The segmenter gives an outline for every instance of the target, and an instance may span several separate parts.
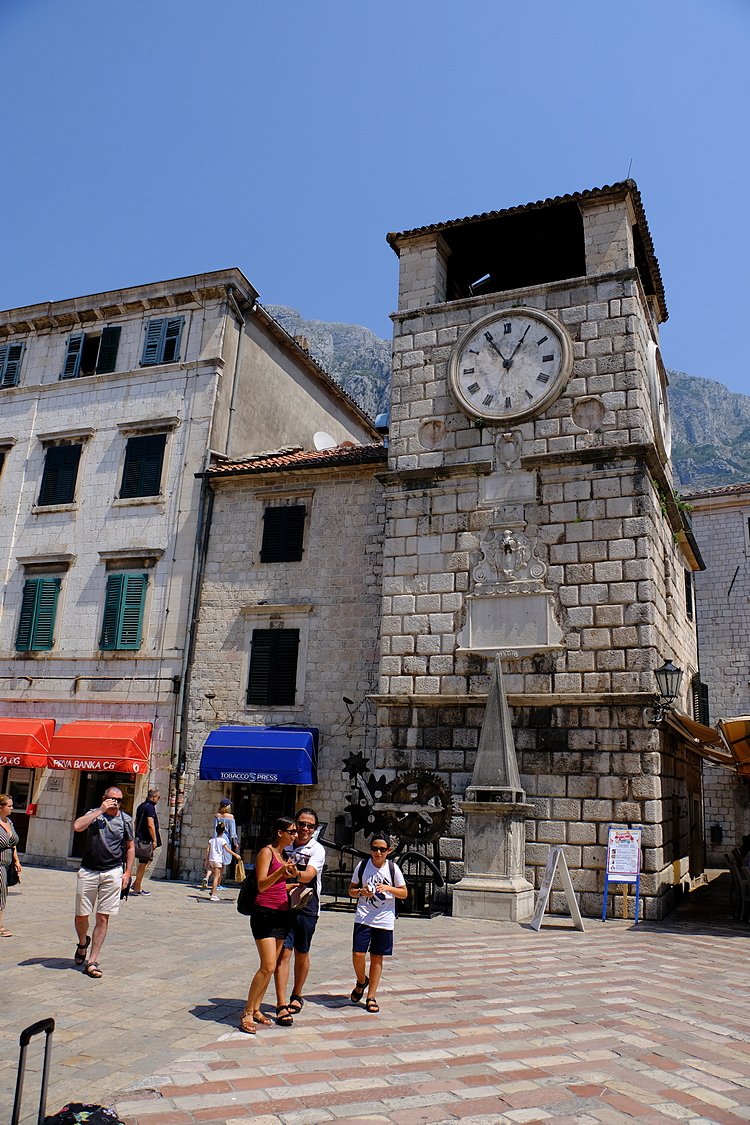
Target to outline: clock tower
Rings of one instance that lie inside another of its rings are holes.
[[[658,326],[668,317],[662,283],[638,188],[628,182],[388,235],[400,262],[399,307],[395,314],[380,674],[377,766],[386,771],[430,770],[456,797],[455,814],[439,843],[439,857],[450,882],[463,876],[464,826],[458,804],[469,782],[482,726],[492,661],[501,655],[523,787],[534,807],[527,847],[527,876],[538,883],[550,844],[563,844],[584,913],[600,912],[607,825],[643,824],[645,848],[642,899],[646,916],[657,917],[669,910],[674,886],[700,873],[700,768],[693,754],[672,733],[651,727],[646,714],[655,690],[653,672],[668,656],[690,676],[698,670],[690,584],[701,559],[671,488],[666,374],[659,352]]]

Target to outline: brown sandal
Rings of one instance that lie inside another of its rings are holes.
[[[253,1011],[253,1019],[256,1024],[267,1026],[271,1026],[273,1021],[266,1016],[260,1009]]]
[[[243,1010],[238,1027],[239,1030],[247,1034],[254,1035],[256,1034],[252,1013]]]

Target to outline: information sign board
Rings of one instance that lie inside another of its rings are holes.
[[[602,912],[602,920],[606,921],[610,883],[623,884],[623,918],[626,914],[627,894],[627,886],[635,884],[635,897],[634,920],[637,925],[639,916],[642,831],[641,826],[629,827],[610,826],[608,832],[607,851]]]

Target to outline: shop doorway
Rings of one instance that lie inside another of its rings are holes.
[[[130,774],[100,771],[81,771],[80,776],[75,815],[75,819],[91,809],[100,805],[104,791],[111,786],[117,786],[122,791],[123,799],[122,810],[133,816],[135,789],[135,777]],[[86,845],[86,832],[75,832],[73,836],[71,857],[81,858]]]
[[[245,861],[253,862],[258,848],[266,842],[264,834],[279,816],[294,816],[296,797],[296,786],[278,786],[266,784],[237,784],[232,785],[232,795],[233,809],[238,830],[241,853]]]
[[[14,810],[12,816],[12,821],[19,838],[17,849],[21,853],[25,852],[28,832],[28,825],[29,819],[26,810],[31,798],[34,770],[16,767],[6,767],[1,791],[9,794],[13,802]]]

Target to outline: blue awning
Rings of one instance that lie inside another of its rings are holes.
[[[314,728],[268,726],[232,726],[226,725],[211,732],[203,746],[200,765],[199,779],[229,782],[293,785],[317,785],[318,730]]]

